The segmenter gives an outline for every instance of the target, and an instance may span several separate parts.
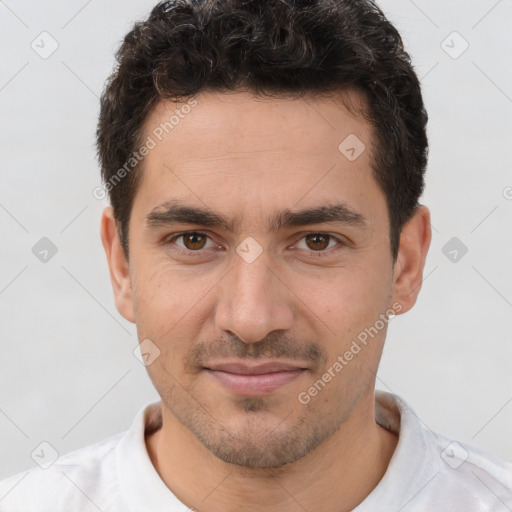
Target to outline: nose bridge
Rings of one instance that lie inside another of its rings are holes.
[[[293,315],[289,295],[280,280],[276,277],[266,254],[259,250],[260,254],[256,255],[256,247],[251,245],[251,241],[247,241],[248,245],[241,244],[237,249],[233,264],[234,268],[229,274],[223,284],[216,312],[216,319],[217,327],[225,331],[230,331],[247,343],[260,341],[271,332],[275,330],[287,330],[292,326]]]
[[[235,295],[239,299],[247,300],[249,306],[251,302],[256,302],[265,296],[265,291],[269,292],[272,285],[272,280],[273,273],[269,266],[269,262],[266,255],[260,255],[253,260],[247,260],[242,257],[236,256],[234,266],[235,266],[232,278],[232,290]],[[266,298],[270,298],[271,293],[267,293]]]

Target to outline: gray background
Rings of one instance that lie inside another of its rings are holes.
[[[146,402],[158,399],[142,364],[132,355],[137,342],[134,326],[123,320],[115,308],[99,233],[100,212],[107,202],[94,199],[92,191],[100,182],[94,147],[99,95],[113,64],[113,53],[133,22],[148,13],[153,3],[146,0],[0,1],[0,138],[1,144],[0,235],[0,478],[34,465],[30,454],[45,440],[61,454],[127,429],[136,413]],[[377,387],[397,393],[407,400],[430,428],[454,439],[467,442],[503,458],[512,459],[512,282],[512,209],[511,138],[512,86],[511,45],[512,4],[510,0],[453,1],[387,0],[379,3],[401,32],[423,83],[424,97],[429,114],[430,157],[423,203],[432,209],[433,240],[426,264],[424,286],[414,310],[391,321]],[[59,251],[43,263],[31,251],[42,236],[49,238]],[[59,44],[56,52],[44,59],[31,47],[32,43],[40,53],[51,49],[52,37]],[[461,244],[468,248],[462,257]]]

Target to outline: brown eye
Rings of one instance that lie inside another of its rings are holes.
[[[181,235],[184,244],[187,249],[192,250],[199,250],[203,249],[206,243],[207,236],[200,233],[193,232]]]
[[[308,247],[313,250],[322,250],[329,246],[329,242],[331,237],[328,235],[318,233],[314,234],[306,235],[305,240]]]

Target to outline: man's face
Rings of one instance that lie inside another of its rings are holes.
[[[371,174],[372,134],[368,123],[349,114],[341,102],[325,98],[291,99],[258,99],[248,93],[225,94],[210,92],[198,96],[196,104],[162,137],[158,127],[181,107],[169,101],[160,103],[146,121],[144,140],[150,135],[157,145],[147,155],[130,219],[129,240],[132,313],[124,315],[136,323],[140,341],[149,339],[161,353],[147,368],[165,408],[216,456],[227,462],[250,467],[274,467],[299,459],[335,432],[350,417],[357,417],[361,400],[373,400],[373,386],[388,323],[381,320],[393,303],[393,275],[386,198]],[[227,220],[227,225],[183,214],[176,207],[207,211]],[[351,347],[362,331],[367,333],[366,345],[359,341],[360,352]],[[330,380],[308,391],[330,369]],[[290,215],[307,210],[316,210],[316,217]],[[321,207],[345,206],[347,215],[342,219],[342,208],[321,211]],[[284,366],[254,369],[270,361]],[[342,370],[334,363],[343,357]],[[234,375],[254,371],[260,375]],[[350,361],[343,356],[352,350]],[[337,147],[350,136],[341,150]]]

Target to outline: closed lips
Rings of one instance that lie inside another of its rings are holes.
[[[284,363],[275,362],[271,362],[260,365],[255,365],[251,366],[238,363],[226,363],[212,364],[205,368],[210,370],[243,375],[261,375],[271,373],[304,370],[305,368]]]

